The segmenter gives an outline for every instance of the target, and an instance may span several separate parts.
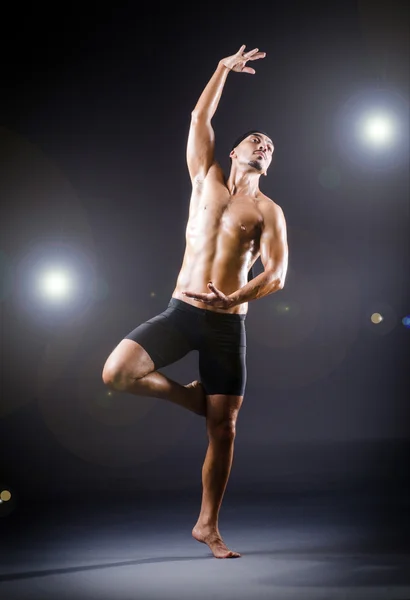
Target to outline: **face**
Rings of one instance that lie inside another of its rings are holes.
[[[274,149],[274,147],[271,139],[263,134],[259,133],[253,133],[243,140],[241,142],[230,154],[231,158],[236,157],[241,161],[245,161],[250,166],[254,168],[262,174],[265,174],[271,162]]]

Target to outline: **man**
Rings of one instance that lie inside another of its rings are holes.
[[[186,249],[181,269],[168,308],[162,313],[142,324],[124,338],[108,358],[103,371],[103,381],[111,388],[139,395],[166,399],[206,417],[209,444],[202,472],[203,493],[200,515],[192,533],[195,539],[208,545],[216,558],[233,558],[241,555],[228,549],[219,533],[218,516],[232,464],[237,416],[243,400],[246,381],[246,354],[245,320],[249,301],[261,298],[283,288],[287,271],[288,255],[285,217],[280,207],[259,190],[259,177],[266,174],[272,159],[273,148],[272,139],[257,129],[240,137],[230,152],[231,166],[229,177],[225,179],[221,168],[214,158],[214,133],[211,122],[216,110],[228,75],[231,71],[254,74],[255,70],[246,64],[266,56],[256,48],[246,53],[243,45],[237,53],[220,61],[215,72],[203,91],[192,114],[187,146],[187,164],[192,184],[192,190],[186,234]],[[157,371],[181,358],[192,350],[198,350],[201,381],[182,386]],[[264,271],[248,282],[248,272],[260,256]]]

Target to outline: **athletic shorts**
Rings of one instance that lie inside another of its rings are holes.
[[[199,354],[199,368],[200,378],[206,394],[221,394],[243,396],[246,384],[246,347],[245,314],[220,313],[195,307],[188,303],[171,297],[167,310],[140,325],[125,337],[138,343],[144,348],[151,358],[156,371],[177,361],[193,350],[197,350]]]

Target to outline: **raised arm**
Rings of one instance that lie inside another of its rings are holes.
[[[265,56],[265,52],[259,52],[257,48],[244,54],[245,46],[243,45],[236,54],[219,61],[217,68],[202,93],[191,115],[191,121],[187,145],[187,164],[192,183],[200,183],[205,177],[214,160],[214,151],[215,137],[211,122],[219,103],[228,73],[232,71],[254,74],[255,70],[245,64],[250,60],[256,60]]]

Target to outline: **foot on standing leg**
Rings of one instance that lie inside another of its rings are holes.
[[[212,528],[196,524],[192,531],[193,538],[200,542],[207,544],[216,558],[237,558],[241,556],[238,552],[231,551],[226,545],[222,539],[217,528]]]

